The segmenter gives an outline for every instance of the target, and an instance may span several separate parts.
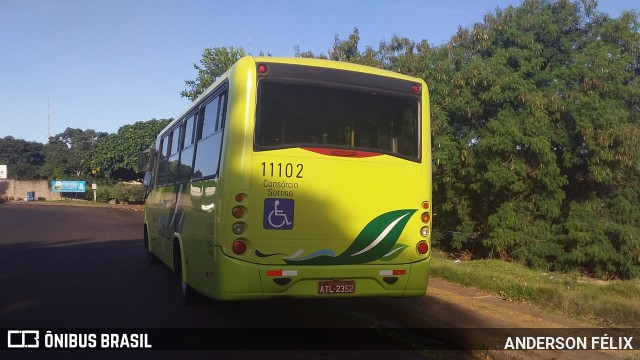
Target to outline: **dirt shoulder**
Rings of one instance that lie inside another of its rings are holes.
[[[600,329],[589,323],[574,320],[535,307],[525,303],[506,301],[495,295],[473,288],[463,286],[431,276],[426,296],[414,298],[379,298],[339,303],[343,310],[363,319],[372,326],[388,329],[397,329],[400,337],[411,343],[420,343],[428,349],[471,349],[471,351],[444,351],[445,357],[472,359],[572,359],[578,360],[595,359],[640,359],[640,350],[504,350],[508,336],[515,342],[516,337],[547,338],[588,338],[590,343],[591,337],[608,337],[634,336],[634,349],[640,348],[638,329],[627,329],[616,333],[611,329]]]
[[[438,278],[431,278],[425,302],[432,308],[426,315],[435,318],[430,325],[437,323],[440,328],[475,328],[504,329],[505,334],[537,336],[555,336],[559,334],[563,336],[590,336],[595,333],[591,330],[582,333],[581,329],[593,329],[594,325],[584,322],[576,321],[535,307],[526,303],[506,301],[495,295],[471,288],[448,282]],[[544,359],[608,359],[640,357],[640,350],[602,350],[598,351],[590,350],[582,351],[576,350],[564,351],[556,350],[534,351],[512,350],[494,350],[488,352],[495,358],[502,358],[525,359],[531,358]],[[610,336],[632,336],[637,329],[633,329],[628,332],[616,335],[609,333]],[[520,329],[541,329],[530,333],[528,330],[518,331]],[[604,336],[608,330],[603,331],[594,336]],[[501,342],[497,347],[504,346]],[[500,333],[499,329],[496,334]]]

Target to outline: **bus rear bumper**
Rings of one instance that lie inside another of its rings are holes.
[[[425,295],[428,283],[430,259],[408,264],[314,266],[262,265],[250,263],[229,257],[223,254],[220,248],[216,248],[217,254],[214,274],[232,274],[232,276],[218,276],[213,297],[220,300],[260,299],[278,297],[294,297],[307,298],[326,297],[330,298],[341,297],[369,297],[373,296],[412,297]]]

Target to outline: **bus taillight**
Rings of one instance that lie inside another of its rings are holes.
[[[239,193],[235,195],[235,198],[236,202],[240,203],[244,202],[246,198],[246,194],[240,193]]]
[[[247,248],[247,246],[245,242],[243,240],[239,239],[234,241],[232,247],[233,251],[235,254],[240,255],[244,254]]]
[[[245,213],[245,208],[242,206],[235,206],[232,210],[232,215],[234,218],[239,219],[243,217]]]
[[[426,241],[422,241],[418,243],[416,248],[418,253],[423,255],[427,253],[429,249],[429,246]]]
[[[426,211],[421,214],[421,220],[424,224],[428,224],[429,223],[431,219],[431,215],[429,209],[430,209],[430,205],[428,201],[423,201],[422,204],[422,208]],[[423,226],[420,230],[420,236],[425,237],[429,236],[430,230],[428,226]],[[428,244],[427,247],[426,245],[427,249],[426,251],[428,251]]]

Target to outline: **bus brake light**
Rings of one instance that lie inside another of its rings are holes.
[[[234,253],[238,255],[244,254],[247,248],[246,244],[244,241],[240,240],[235,240],[232,246],[232,248]]]
[[[429,249],[427,242],[423,241],[422,241],[417,244],[417,251],[419,254],[423,254],[423,255],[427,253]]]

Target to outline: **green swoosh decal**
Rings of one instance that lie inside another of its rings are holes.
[[[395,248],[396,243],[410,218],[412,214],[416,212],[416,209],[406,209],[393,211],[380,215],[375,218],[365,226],[350,246],[342,253],[336,256],[330,256],[324,255],[297,261],[294,259],[283,259],[287,264],[308,265],[325,265],[358,264],[366,263],[378,260],[391,260],[399,255],[407,246],[401,245]]]

